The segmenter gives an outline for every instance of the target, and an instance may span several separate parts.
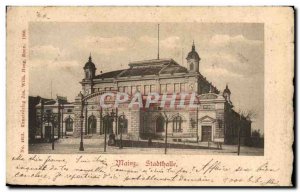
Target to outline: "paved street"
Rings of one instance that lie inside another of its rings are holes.
[[[82,153],[91,154],[105,154],[103,153],[112,154],[164,154],[164,148],[159,148],[137,147],[124,147],[123,149],[119,149],[119,147],[113,146],[107,146],[106,152],[104,152],[104,141],[102,138],[94,139],[84,139],[84,151],[79,151],[80,138],[69,138],[67,139],[62,139],[55,142],[55,150],[52,150],[52,146],[51,143],[35,143],[29,145],[29,153],[35,154],[78,154]],[[185,146],[197,146],[201,147],[196,149],[186,148],[168,148],[167,153],[170,154],[183,154],[196,155],[203,154],[226,155],[237,155],[237,145],[223,145],[221,150],[216,148],[216,144],[212,144],[208,150],[207,143],[200,143],[198,144],[194,143],[192,144],[185,144]],[[264,152],[263,148],[257,148],[241,146],[241,155],[254,156],[262,156]],[[160,141],[162,145],[164,141]]]

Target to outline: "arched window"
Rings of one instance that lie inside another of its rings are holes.
[[[176,116],[173,120],[173,132],[182,132],[182,118],[180,116]]]
[[[194,70],[194,64],[192,63],[190,63],[190,70]]]
[[[165,121],[163,117],[161,116],[159,116],[156,120],[156,132],[163,132],[164,130]]]
[[[73,121],[70,117],[66,119],[65,122],[66,131],[68,132],[72,132],[73,130]]]
[[[88,120],[88,134],[95,134],[96,133],[96,129],[97,121],[95,116],[93,115],[89,117]]]

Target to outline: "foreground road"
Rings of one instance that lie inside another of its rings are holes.
[[[51,143],[37,143],[29,145],[29,153],[34,154],[79,154],[83,153],[86,154],[164,154],[164,148],[151,148],[129,147],[124,147],[122,150],[117,147],[113,146],[107,146],[106,152],[104,152],[104,144],[103,140],[99,139],[95,140],[85,140],[84,145],[84,151],[79,151],[79,139],[73,140],[66,142],[61,142],[59,141],[55,143],[55,150],[52,150]],[[237,146],[233,145],[223,145],[222,150],[214,149],[192,149],[170,148],[167,149],[167,154],[202,155],[212,154],[213,155],[232,155],[237,156]],[[245,156],[260,156],[264,155],[264,148],[257,148],[241,146],[241,155]]]

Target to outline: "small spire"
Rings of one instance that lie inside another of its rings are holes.
[[[195,51],[195,46],[194,41],[193,39],[192,51]]]
[[[91,62],[92,60],[91,53],[90,51],[89,61]]]

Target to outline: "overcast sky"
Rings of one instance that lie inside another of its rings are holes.
[[[78,23],[36,22],[30,24],[29,29],[30,65],[29,86],[29,94],[33,96],[39,95],[50,99],[51,93],[50,88],[52,83],[53,98],[56,94],[68,97],[69,101],[74,101],[75,96],[81,91],[80,81],[84,77],[83,68],[88,59],[90,52],[97,69],[97,75],[101,71],[105,72],[127,67],[130,61],[153,59],[157,58],[157,23]],[[186,66],[186,56],[191,49],[192,41],[195,41],[196,50],[201,57],[200,66],[200,72],[220,90],[223,91],[227,82],[232,94],[231,98],[235,107],[248,110],[253,109],[257,111],[257,117],[253,123],[252,128],[263,130],[264,90],[264,35],[263,24],[211,24],[189,23],[160,23],[160,58],[172,58],[180,64]]]

